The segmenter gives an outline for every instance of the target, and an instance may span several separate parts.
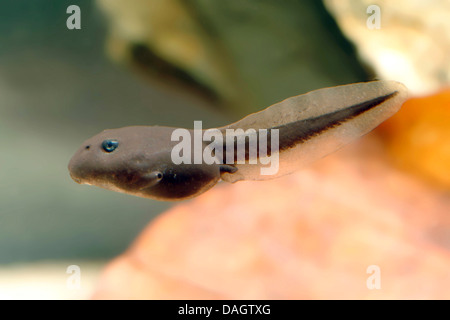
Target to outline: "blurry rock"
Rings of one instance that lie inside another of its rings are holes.
[[[226,100],[235,101],[239,87],[233,74],[233,68],[228,66],[220,47],[210,36],[201,24],[191,13],[187,5],[181,0],[98,0],[98,3],[109,19],[109,31],[108,52],[114,60],[121,62],[132,63],[142,70],[156,77],[162,77],[172,85],[174,81],[187,87],[191,90],[198,90],[212,98],[216,95]]]
[[[382,125],[379,132],[382,133],[393,159],[397,164],[413,173],[417,174],[432,182],[450,190],[450,90],[447,89],[435,95],[427,97],[411,99],[405,103],[400,111]]]
[[[383,79],[394,79],[404,83],[414,94],[424,94],[431,93],[444,87],[450,85],[450,67],[448,58],[450,51],[450,1],[444,0],[433,1],[421,0],[414,1],[402,0],[395,1],[381,0],[376,1],[366,0],[325,0],[325,4],[336,19],[343,32],[356,44],[359,54],[368,64],[374,68],[378,76]],[[381,11],[381,28],[372,30],[367,27],[367,20],[371,14],[367,14],[367,8],[374,4],[379,6]]]
[[[167,84],[173,85],[173,80],[182,86],[172,88],[177,92],[183,89],[194,90],[215,99],[215,104],[223,107],[237,118],[292,96],[323,87],[366,80],[367,76],[357,60],[353,48],[340,32],[321,2],[315,0],[282,2],[271,0],[258,1],[220,0],[97,0],[109,21],[109,32],[108,51],[117,61],[131,63],[140,70]]]
[[[391,167],[385,156],[379,143],[371,136],[297,173],[275,180],[260,182],[242,182],[217,186],[194,200],[177,205],[148,226],[127,252],[111,263],[104,273],[94,298],[101,299],[136,298],[147,299],[218,299],[351,299],[401,299],[448,298],[450,294],[450,218],[450,201],[448,197]],[[380,289],[369,289],[372,274],[366,272],[370,266],[380,269]]]

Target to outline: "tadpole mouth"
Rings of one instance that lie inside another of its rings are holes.
[[[80,168],[75,160],[75,157],[73,157],[70,161],[68,165],[68,168],[70,176],[76,183],[81,184],[83,183],[82,179],[80,177],[82,176]]]
[[[76,183],[81,184],[82,184],[82,180],[71,175],[71,177]]]
[[[75,176],[74,176],[72,172],[68,172],[70,173],[70,176],[72,179],[73,180],[77,183],[80,184],[82,184],[82,180],[79,178]]]

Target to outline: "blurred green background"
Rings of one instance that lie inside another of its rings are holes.
[[[105,129],[133,125],[161,125],[191,127],[194,120],[204,120],[204,127],[224,125],[250,112],[262,109],[282,99],[322,87],[366,80],[370,77],[357,60],[354,49],[342,35],[320,1],[235,1],[188,0],[190,1],[171,1],[193,19],[201,35],[202,44],[216,63],[230,74],[218,80],[163,55],[151,41],[121,39],[125,51],[130,49],[129,63],[110,59],[106,49],[109,31],[114,23],[90,0],[75,1],[57,0],[6,0],[0,2],[0,146],[0,264],[53,259],[109,259],[123,252],[150,220],[174,204],[143,199],[77,184],[70,179],[66,165],[73,153],[85,139]],[[66,25],[66,7],[76,3],[81,9],[81,30],[67,30]],[[228,96],[221,86],[230,86],[232,94]]]

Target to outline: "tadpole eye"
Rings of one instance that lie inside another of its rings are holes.
[[[113,139],[107,139],[102,142],[102,147],[104,151],[109,153],[114,151],[118,146],[119,144],[117,140]]]
[[[163,178],[163,174],[161,172],[157,172],[156,174],[156,178],[159,180],[161,180]]]

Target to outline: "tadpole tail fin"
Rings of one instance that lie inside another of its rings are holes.
[[[275,178],[292,172],[336,150],[369,132],[397,112],[408,97],[408,91],[403,84],[393,81],[372,81],[316,90],[303,95],[292,97],[256,113],[250,115],[228,126],[221,128],[221,130],[232,129],[270,129],[277,129],[279,133],[278,153],[273,157],[278,156],[279,169],[275,175],[261,175],[261,164],[235,164],[238,169],[236,173],[223,173],[222,179],[231,182],[242,180],[263,180]]]

